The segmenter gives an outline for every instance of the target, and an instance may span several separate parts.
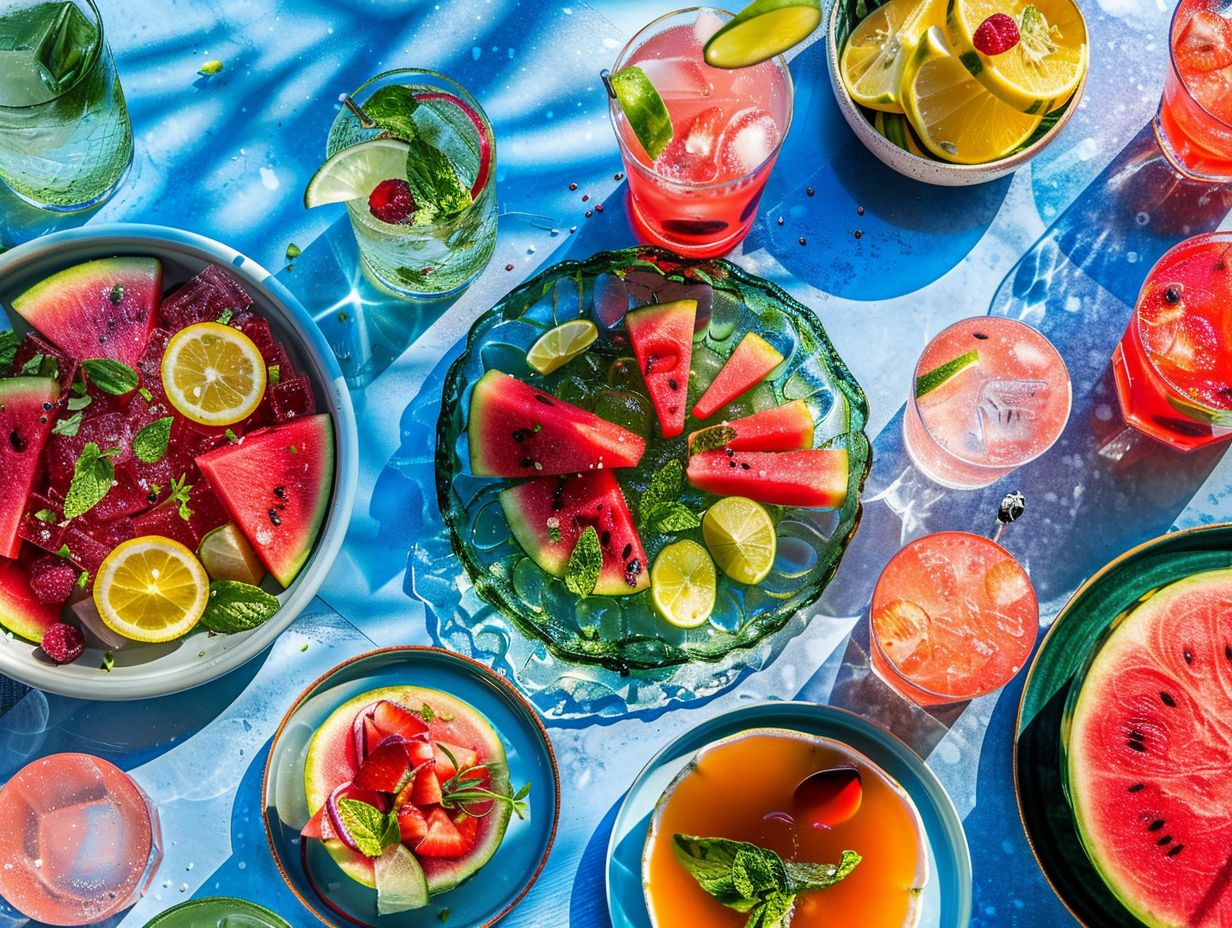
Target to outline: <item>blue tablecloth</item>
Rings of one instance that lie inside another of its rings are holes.
[[[632,32],[667,7],[610,0],[565,5],[527,0],[307,0],[279,3],[272,0],[99,0],[133,115],[137,160],[119,195],[95,212],[68,218],[39,213],[0,193],[0,246],[84,222],[133,220],[174,225],[221,239],[271,268],[283,267],[286,246],[295,242],[304,254],[280,275],[318,317],[354,386],[363,464],[356,513],[343,553],[317,601],[267,654],[227,677],[185,694],[134,704],[93,704],[31,692],[0,717],[0,774],[7,775],[33,756],[68,748],[100,753],[133,772],[161,809],[167,853],[151,893],[117,923],[130,928],[185,897],[225,893],[262,901],[300,927],[312,919],[283,886],[265,844],[258,807],[263,763],[272,732],[294,696],[323,670],[375,644],[434,642],[440,625],[406,581],[418,534],[433,516],[429,437],[419,418],[470,321],[516,284],[558,259],[631,243],[617,151],[598,74]],[[920,751],[950,791],[966,827],[975,867],[975,925],[1002,927],[1073,924],[1036,869],[1017,817],[1009,762],[1021,679],[998,694],[937,714],[914,711],[867,680],[860,626],[877,572],[903,540],[935,529],[986,529],[1009,483],[1026,491],[1030,510],[1005,541],[1030,567],[1047,625],[1075,587],[1113,555],[1157,533],[1217,518],[1232,486],[1220,447],[1183,457],[1122,437],[1106,365],[1147,267],[1175,240],[1222,224],[1232,202],[1228,191],[1182,185],[1162,165],[1148,124],[1158,99],[1167,53],[1165,4],[1101,0],[1085,4],[1093,54],[1085,100],[1057,143],[1017,176],[976,188],[946,191],[905,181],[872,159],[842,122],[832,97],[821,38],[794,55],[795,123],[765,194],[758,223],[734,260],[781,285],[816,311],[870,397],[875,454],[863,523],[836,579],[804,628],[770,663],[713,698],[621,716],[549,720],[562,774],[562,817],[555,848],[542,879],[506,923],[511,926],[607,925],[602,871],[611,819],[632,776],[665,741],[708,716],[752,700],[796,698],[847,705],[891,727]],[[421,308],[385,301],[359,277],[349,228],[337,209],[304,210],[300,193],[317,165],[339,96],[379,70],[404,65],[434,67],[457,77],[483,103],[497,128],[502,225],[496,254],[484,276],[456,301]],[[1013,315],[1041,327],[1064,353],[1074,381],[1074,414],[1058,447],[1010,481],[978,493],[943,492],[909,468],[901,443],[901,411],[913,361],[928,338],[954,319],[985,312]],[[224,61],[223,73],[203,79],[196,72],[210,58]],[[598,201],[607,209],[586,220],[584,210]]]

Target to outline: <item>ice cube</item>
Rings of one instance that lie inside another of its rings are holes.
[[[703,71],[702,65],[696,59],[684,58],[655,58],[636,62],[664,101],[670,103],[674,101],[703,99],[709,97],[713,91],[713,85]]]
[[[1198,10],[1184,25],[1175,47],[1176,58],[1183,68],[1201,72],[1214,71],[1232,65],[1232,22],[1217,13],[1207,10]]]
[[[1035,439],[1036,421],[1048,402],[1050,391],[1048,384],[1042,381],[991,380],[982,384],[977,400],[979,436],[990,460],[1023,452]]]
[[[734,115],[724,130],[719,142],[718,160],[723,174],[730,176],[739,176],[754,171],[771,155],[778,143],[780,136],[778,125],[769,111],[751,106]]]
[[[40,815],[38,825],[40,858],[43,865],[37,869],[40,878],[52,891],[90,901],[125,885],[134,869],[140,870],[146,862],[133,860],[138,835],[128,830],[120,809],[108,797],[64,807]]]
[[[1213,323],[1207,318],[1190,311],[1182,311],[1178,313],[1159,313],[1150,324],[1144,324],[1141,330],[1144,346],[1148,352],[1156,356],[1156,360],[1187,372],[1210,371],[1214,369],[1220,354],[1218,333]]]
[[[708,183],[717,179],[720,167],[716,159],[718,137],[723,115],[719,107],[709,107],[698,114],[680,128],[655,162],[656,170],[663,176],[692,183]]]
[[[693,36],[700,50],[706,43],[724,25],[723,20],[711,9],[703,8],[699,10],[692,30]]]
[[[98,30],[74,3],[64,2],[52,8],[55,12],[42,39],[37,46],[36,56],[51,78],[53,88],[59,91],[66,89],[78,79],[91,60],[98,41]]]
[[[930,622],[928,613],[916,603],[906,600],[894,600],[875,613],[873,621],[879,643],[891,659],[901,667],[905,661],[912,657],[927,641]]]
[[[627,284],[621,277],[611,273],[603,273],[595,279],[593,291],[593,315],[597,323],[605,329],[612,329],[621,323],[630,307],[630,296]]]
[[[1029,581],[1015,562],[1009,558],[993,564],[987,571],[984,578],[985,588],[991,600],[998,606],[1007,606],[1027,596],[1031,591],[1031,586]]]

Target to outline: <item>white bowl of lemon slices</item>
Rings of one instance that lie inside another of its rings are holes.
[[[1089,53],[1086,24],[1075,0],[891,0],[874,7],[869,0],[836,0],[830,14],[828,60],[833,90],[845,119],[868,149],[886,165],[913,179],[942,186],[963,186],[988,182],[1015,171],[1050,144],[1075,112],[1084,90]]]

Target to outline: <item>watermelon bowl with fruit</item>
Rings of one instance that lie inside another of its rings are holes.
[[[0,673],[47,691],[91,699],[137,699],[189,689],[227,673],[265,650],[311,600],[338,552],[349,519],[357,472],[357,434],[349,393],[329,346],[305,309],[270,273],[236,251],[204,237],[156,225],[98,225],[46,236],[0,255],[0,424],[9,439],[0,449]]]
[[[444,383],[436,453],[438,502],[455,551],[476,591],[508,623],[509,667],[529,692],[545,691],[577,675],[578,665],[613,678],[653,681],[638,698],[658,699],[669,690],[699,692],[770,659],[750,650],[801,631],[859,522],[860,494],[870,461],[865,396],[811,311],[778,288],[724,261],[689,262],[656,249],[634,248],[556,265],[518,288],[477,321]],[[544,660],[544,646],[558,660],[575,665],[569,672]],[[441,633],[452,642],[469,637],[447,627]]]

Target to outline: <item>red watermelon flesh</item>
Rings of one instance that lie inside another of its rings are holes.
[[[20,637],[36,644],[41,643],[45,630],[60,620],[61,606],[40,603],[32,590],[29,577],[29,565],[22,561],[0,558],[0,625]]]
[[[759,383],[784,360],[782,355],[762,337],[750,331],[744,337],[712,381],[693,409],[693,415],[699,419],[706,419]]]
[[[114,257],[94,260],[65,269],[35,285],[12,301],[12,308],[33,327],[76,360],[108,358],[135,365],[155,324],[155,314],[162,292],[162,269],[157,259],[137,257]]]
[[[59,551],[63,543],[64,527],[59,524],[63,519],[62,514],[63,502],[62,498],[35,491],[30,495],[18,532],[22,539],[45,551],[53,553]]]
[[[648,586],[647,558],[619,483],[611,472],[604,471],[579,475],[538,478],[504,490],[500,494],[500,503],[514,537],[530,558],[544,571],[556,577],[563,577],[571,554],[582,532],[593,525],[598,533],[603,557],[603,566],[594,592],[599,595],[625,595],[641,591]]]
[[[1066,751],[1068,793],[1080,836],[1089,857],[1112,892],[1144,925],[1195,928],[1232,927],[1232,623],[1232,569],[1202,572],[1163,587],[1116,624],[1092,658],[1075,700]]]
[[[328,413],[303,417],[243,435],[236,443],[224,445],[197,458],[197,464],[234,522],[247,538],[268,570],[284,586],[289,586],[307,560],[323,523],[333,482],[335,453],[332,420]]]
[[[663,437],[670,438],[682,434],[686,412],[697,302],[689,298],[666,303],[654,304],[631,311],[625,316],[625,326],[649,395],[657,415]]]
[[[697,453],[690,457],[687,470],[687,481],[696,488],[720,496],[743,496],[758,502],[778,505],[828,509],[841,507],[846,499],[848,478],[848,455],[845,449],[826,449],[777,452],[736,452],[730,455],[722,450]]]
[[[478,476],[527,477],[587,472],[638,465],[646,444],[640,436],[499,371],[490,370],[474,385],[468,413],[468,444],[472,473]]]
[[[17,556],[20,545],[19,529],[35,484],[42,452],[55,421],[53,407],[60,394],[59,384],[54,379],[43,377],[17,377],[0,380],[0,557],[13,558]]]
[[[735,433],[722,446],[733,450],[754,451],[786,451],[810,449],[813,443],[815,423],[806,403],[802,400],[794,400],[787,403],[762,410],[749,416],[729,421],[689,434],[689,448],[699,434],[712,433],[723,427],[729,428]]]
[[[72,479],[77,461],[87,444],[95,443],[101,451],[118,451],[110,460],[117,469],[132,460],[132,430],[128,417],[122,412],[106,412],[84,417],[74,435],[54,435],[47,444],[46,459],[48,475],[51,487],[61,494],[65,493]]]
[[[209,265],[193,278],[184,284],[164,300],[158,310],[164,326],[173,332],[195,323],[206,321],[217,321],[227,309],[236,314],[252,305],[252,298],[226,271],[215,265]]]

